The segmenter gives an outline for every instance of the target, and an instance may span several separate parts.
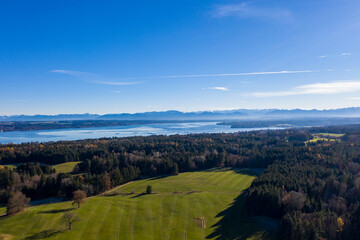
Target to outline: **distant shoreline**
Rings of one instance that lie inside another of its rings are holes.
[[[178,123],[201,122],[214,122],[214,120],[68,120],[66,121],[18,121],[4,122],[0,122],[0,132],[23,131],[51,130],[58,129],[71,129],[82,128],[105,127],[125,126],[140,125],[154,124],[169,123]]]

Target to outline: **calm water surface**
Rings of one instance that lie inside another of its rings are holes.
[[[194,122],[190,123],[170,123],[154,124],[142,125],[124,126],[102,127],[74,129],[38,130],[40,131],[22,131],[0,132],[0,144],[11,143],[38,142],[42,142],[66,140],[75,140],[108,137],[123,137],[138,136],[161,135],[187,134],[196,133],[230,133],[242,131],[269,129],[270,128],[251,128],[233,129],[226,125],[216,125],[218,122]]]

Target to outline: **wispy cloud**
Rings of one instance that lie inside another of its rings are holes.
[[[206,89],[213,90],[228,91],[229,91],[229,89],[225,87],[210,87]]]
[[[140,84],[140,82],[121,82],[105,81],[91,81],[94,83],[105,85],[120,86],[133,85]]]
[[[340,55],[342,56],[349,56],[353,54],[349,52],[345,52]]]
[[[344,98],[347,100],[360,100],[360,97],[350,97],[348,98]]]
[[[259,18],[261,19],[290,20],[292,19],[292,15],[291,11],[287,9],[275,8],[265,8],[254,6],[248,3],[241,3],[237,4],[233,4],[217,5],[211,13],[212,17],[217,18],[229,17],[232,16],[242,18]]]
[[[326,55],[322,55],[317,57],[319,59],[326,58],[328,56]]]
[[[178,75],[156,76],[143,77],[140,79],[161,79],[182,78],[192,78],[215,77],[220,77],[243,76],[269,75],[284,74],[291,74],[312,73],[320,71],[318,70],[283,70],[281,71],[274,71],[258,72],[236,73],[232,73],[210,74],[200,74]],[[91,82],[99,84],[110,85],[133,85],[143,83],[140,81],[127,81],[130,80],[136,80],[140,78],[116,78],[118,79],[110,78],[105,78],[92,73],[64,70],[53,70],[49,72],[51,72],[64,74],[76,76],[84,78],[85,76],[87,82]],[[246,81],[242,82],[246,84]]]
[[[51,70],[50,72],[54,73],[58,73],[63,74],[74,76],[86,76],[93,75],[92,73],[86,72],[77,71],[65,70]]]
[[[121,91],[116,90],[111,92],[116,93],[118,94],[123,92]]]
[[[105,78],[96,74],[88,72],[73,71],[67,70],[51,70],[50,72],[54,73],[67,74],[65,75],[78,76],[76,77],[82,78],[83,81],[93,83],[105,85],[122,86],[140,84],[140,82],[133,82],[129,81],[123,82],[125,81],[118,81],[121,80],[129,80],[134,78],[127,78],[117,79],[109,78]],[[100,78],[102,80],[96,80]]]
[[[338,82],[318,83],[298,86],[294,88],[287,91],[264,92],[256,92],[251,94],[252,96],[257,97],[274,97],[291,96],[298,95],[321,94],[337,94],[342,93],[355,92],[360,91],[360,81],[336,81]]]
[[[217,77],[236,76],[240,76],[259,75],[264,75],[283,74],[290,74],[303,73],[307,73],[318,72],[318,70],[305,70],[293,71],[289,71],[285,70],[285,71],[262,72],[258,72],[240,73],[233,73],[213,74],[207,74],[187,75],[176,75],[164,76],[152,77],[155,78],[189,78],[208,77]]]

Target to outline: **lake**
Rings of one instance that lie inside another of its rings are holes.
[[[230,133],[242,131],[260,130],[269,129],[277,129],[275,128],[232,128],[228,125],[217,125],[218,122],[190,122],[185,123],[171,123],[151,124],[143,125],[121,126],[101,127],[87,128],[65,129],[30,131],[20,131],[0,132],[0,144],[13,143],[36,142],[44,142],[66,140],[73,140],[90,139],[108,137],[125,137],[138,136],[161,135],[188,134],[203,133]]]

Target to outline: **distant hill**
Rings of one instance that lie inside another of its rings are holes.
[[[304,118],[325,117],[360,117],[360,108],[355,107],[353,108],[348,108],[324,110],[315,110],[317,109],[310,110],[294,109],[290,110],[282,109],[243,109],[219,111],[184,112],[171,110],[171,111],[152,112],[136,113],[132,114],[128,113],[112,114],[99,115],[97,114],[70,114],[48,115],[24,115],[0,116],[0,121],[56,121],[79,120],[150,120],[154,121],[165,120],[182,120],[186,121],[191,120],[229,120],[258,119],[265,120],[263,119],[293,118],[306,117]]]

